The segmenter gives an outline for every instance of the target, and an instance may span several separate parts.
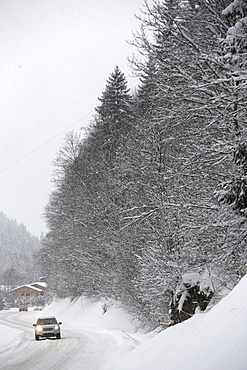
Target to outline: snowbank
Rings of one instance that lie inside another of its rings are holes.
[[[142,370],[164,370],[162,369],[171,370],[175,369],[190,370],[217,370],[221,369],[236,370],[242,370],[247,369],[247,354],[246,347],[247,331],[246,327],[247,307],[247,276],[245,276],[229,295],[207,313],[198,313],[193,318],[182,323],[167,329],[153,338],[145,342],[124,357],[118,362],[122,365],[116,365],[115,369]]]
[[[137,332],[141,324],[136,320],[135,320],[127,313],[123,309],[117,302],[113,301],[105,302],[91,301],[83,297],[71,302],[71,299],[65,299],[60,301],[54,302],[48,306],[42,311],[42,315],[55,315],[59,321],[62,321],[67,327],[79,329],[92,328],[98,328],[110,330],[118,330],[126,332],[130,334]],[[37,313],[37,317],[41,315],[41,313]],[[106,308],[106,313],[104,309],[104,308]]]

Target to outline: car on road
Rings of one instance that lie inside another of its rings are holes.
[[[20,306],[19,308],[19,312],[27,312],[28,310],[28,306]]]
[[[42,317],[38,318],[35,324],[33,324],[35,331],[35,339],[38,340],[41,338],[47,338],[54,337],[58,339],[62,338],[61,337],[60,326],[62,323],[57,321],[57,320],[54,316],[50,316],[48,317]]]

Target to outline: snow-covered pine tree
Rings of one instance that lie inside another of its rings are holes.
[[[33,255],[39,251],[40,247],[40,242],[38,238],[30,234],[23,224],[19,224],[14,220],[10,220],[4,213],[0,211],[0,284],[4,285],[2,279],[4,274],[9,275],[9,271],[13,269],[16,270],[19,275],[20,279],[16,279],[15,284],[23,284],[37,278],[36,274],[39,271],[34,271],[32,267],[33,265]]]
[[[127,81],[125,76],[117,65],[114,70],[110,75],[107,81],[105,89],[99,99],[101,103],[98,107],[95,108],[97,114],[95,118],[96,125],[94,130],[101,131],[103,150],[105,151],[110,162],[115,155],[121,141],[131,128],[133,115],[133,105],[132,96],[127,86]]]

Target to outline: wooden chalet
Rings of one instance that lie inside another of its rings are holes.
[[[46,288],[46,284],[43,282],[34,282],[36,283],[25,285],[23,285],[13,289],[12,290],[15,294],[15,296],[16,300],[21,301],[28,301],[32,298],[38,298],[44,296]]]

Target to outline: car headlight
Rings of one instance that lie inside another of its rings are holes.
[[[59,329],[59,325],[55,325],[54,329],[57,330]]]
[[[39,332],[41,332],[43,330],[41,325],[37,325],[36,327],[36,331]]]

